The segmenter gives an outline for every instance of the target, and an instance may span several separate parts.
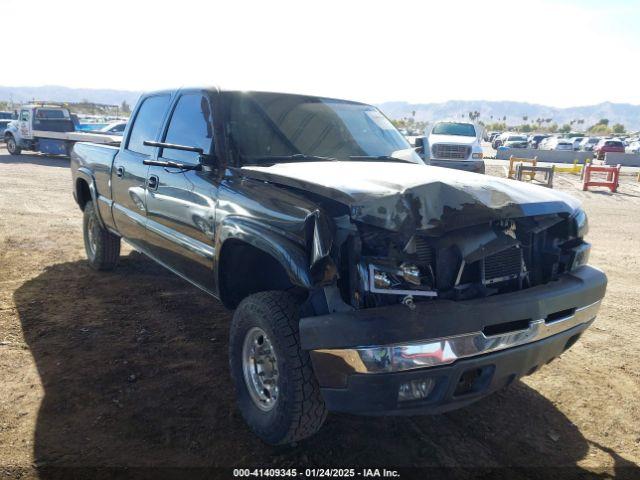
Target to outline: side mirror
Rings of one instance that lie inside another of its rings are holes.
[[[414,150],[419,154],[423,154],[424,152],[424,138],[422,137],[417,137],[415,140],[415,145]]]
[[[144,161],[145,164],[163,166],[172,166],[178,168],[183,168],[191,170],[200,170],[204,167],[215,168],[217,161],[215,154],[205,154],[202,148],[190,146],[179,145],[162,142],[150,141],[143,141],[143,145],[147,146],[184,151],[193,152],[198,154],[198,164],[196,169],[193,165],[189,166],[175,162],[149,161]]]
[[[207,154],[201,153],[199,156],[199,162],[201,165],[210,167],[214,168],[217,166],[218,160],[216,155],[214,154]]]

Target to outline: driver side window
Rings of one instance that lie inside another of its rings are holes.
[[[183,94],[179,99],[173,113],[163,142],[173,144],[201,148],[206,155],[212,153],[213,143],[213,113],[209,97],[201,93]],[[163,149],[159,156],[165,159],[186,163],[198,164],[198,153],[171,149]]]
[[[20,116],[20,120],[23,121],[28,121],[29,119],[29,111],[27,110],[22,110]]]

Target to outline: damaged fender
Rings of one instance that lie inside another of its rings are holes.
[[[221,252],[225,241],[232,239],[240,240],[255,247],[272,256],[282,265],[293,285],[311,289],[313,283],[311,277],[307,254],[302,247],[270,228],[245,218],[235,217],[226,217],[219,227],[218,246],[217,251]]]

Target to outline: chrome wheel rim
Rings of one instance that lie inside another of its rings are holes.
[[[87,237],[88,243],[87,241],[89,251],[91,258],[95,257],[97,249],[97,241],[96,224],[95,220],[93,216],[89,216],[87,224]]]
[[[278,399],[278,378],[279,374],[276,354],[271,341],[264,330],[258,327],[253,327],[247,333],[244,340],[242,352],[242,365],[245,382],[249,393],[255,405],[261,410],[267,412],[274,408]]]
[[[7,150],[12,154],[14,153],[16,144],[15,143],[15,139],[14,141],[11,137],[7,142]]]

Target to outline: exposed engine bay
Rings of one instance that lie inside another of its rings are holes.
[[[416,231],[405,243],[402,235],[365,224],[357,224],[358,235],[352,235],[343,246],[341,254],[341,276],[338,282],[343,300],[355,308],[364,308],[401,303],[411,306],[415,302],[436,299],[464,300],[520,290],[555,280],[561,274],[587,263],[590,245],[581,240],[587,225],[581,225],[582,219],[562,214],[549,214],[513,219],[497,220],[484,224],[452,231],[436,238]]]
[[[590,247],[583,239],[588,227],[586,215],[576,200],[562,193],[519,182],[424,166],[392,163],[314,162],[242,169],[254,179],[275,185],[308,201],[310,210],[305,217],[305,243],[313,286],[323,288],[329,312],[345,308],[355,309],[438,300],[466,300],[522,290],[556,280],[563,274],[586,264]]]

